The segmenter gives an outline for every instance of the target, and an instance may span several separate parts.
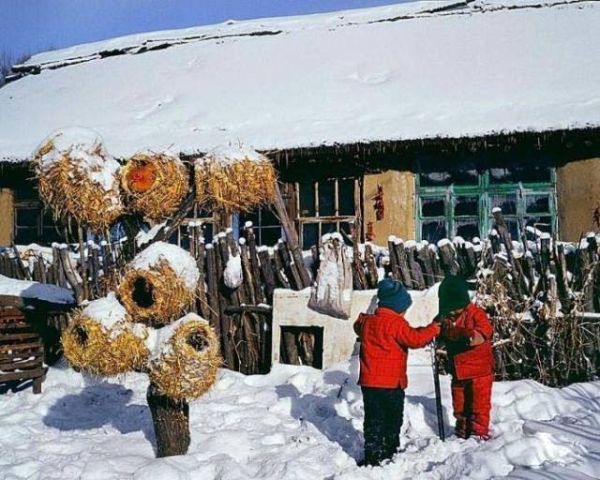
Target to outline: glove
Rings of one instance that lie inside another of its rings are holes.
[[[445,334],[444,339],[448,349],[449,353],[456,354],[460,353],[469,349],[471,345],[471,336],[474,332],[469,329],[459,327],[449,326],[444,333]]]
[[[459,327],[455,327],[451,326],[446,328],[444,333],[444,337],[448,340],[454,342],[465,339],[470,339],[473,335],[473,331],[470,329]]]

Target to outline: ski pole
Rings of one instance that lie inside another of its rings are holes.
[[[439,438],[443,441],[445,441],[445,433],[443,415],[441,396],[440,382],[439,378],[437,357],[436,352],[436,343],[434,340],[431,345],[432,364],[435,394],[436,408],[438,426],[438,430]]]

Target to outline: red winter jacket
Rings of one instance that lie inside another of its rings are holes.
[[[360,314],[354,325],[354,329],[361,341],[360,354],[360,371],[359,384],[366,387],[393,388],[407,388],[407,374],[406,376],[408,348],[422,348],[441,332],[438,324],[431,324],[425,327],[412,328],[403,316],[387,308],[378,308],[374,314]]]
[[[492,348],[493,327],[485,311],[473,304],[469,304],[461,314],[452,322],[452,326],[472,331],[476,331],[484,337],[484,342],[477,346],[470,347],[454,352],[451,343],[448,343],[448,351],[450,358],[453,376],[458,380],[467,380],[493,374],[494,368],[494,360]]]

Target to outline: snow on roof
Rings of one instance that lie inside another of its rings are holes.
[[[453,1],[423,2],[370,9],[289,18],[231,22],[215,26],[137,35],[36,55],[26,65],[41,69],[40,75],[28,75],[0,89],[0,159],[26,160],[40,140],[59,127],[78,126],[95,129],[105,140],[109,153],[122,158],[142,148],[160,151],[167,148],[189,154],[208,151],[218,145],[238,142],[263,150],[367,141],[474,136],[500,132],[535,131],[600,126],[600,57],[589,54],[600,49],[600,3],[596,0],[477,0],[465,6]]]

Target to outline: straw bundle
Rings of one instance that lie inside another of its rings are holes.
[[[195,175],[196,197],[199,204],[210,209],[220,209],[227,212],[238,211],[248,211],[262,204],[270,203],[274,197],[277,178],[275,170],[269,159],[251,149],[241,146],[239,147],[225,147],[217,148],[195,162]]]
[[[156,326],[160,326],[168,324],[179,316],[194,301],[199,274],[195,260],[188,252],[176,246],[163,242],[156,242],[136,256],[129,266],[118,288],[119,297],[129,314],[138,321]]]
[[[174,399],[194,399],[199,397],[207,391],[215,382],[218,369],[222,362],[219,352],[219,340],[207,321],[195,314],[189,314],[165,329],[165,333],[158,333],[162,338],[160,349],[155,357],[150,361],[149,372],[150,380],[159,390],[163,394]]]
[[[111,293],[106,297],[92,302],[86,307],[74,313],[71,326],[63,333],[62,340],[64,355],[71,365],[96,375],[107,376],[112,376],[124,373],[136,369],[140,369],[145,363],[150,353],[144,341],[149,333],[147,327],[139,324],[133,324],[123,308],[117,301],[115,296]]]
[[[141,213],[147,218],[154,221],[159,221],[174,214],[178,209],[189,189],[189,177],[186,168],[178,157],[170,153],[162,153],[142,152],[131,157],[121,171],[121,185],[131,210]]]
[[[35,174],[38,180],[40,196],[57,218],[70,218],[96,232],[104,232],[121,214],[123,209],[120,196],[118,175],[119,165],[107,152],[99,135],[92,131],[76,128],[53,133],[40,145],[34,154],[32,163]]]

